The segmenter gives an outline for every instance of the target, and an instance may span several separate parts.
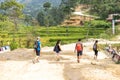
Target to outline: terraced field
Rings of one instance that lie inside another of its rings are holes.
[[[105,29],[101,28],[97,28],[96,30],[96,28],[82,27],[47,27],[49,28],[43,27],[39,27],[37,28],[32,29],[29,31],[27,30],[15,32],[5,32],[1,31],[0,34],[1,32],[0,37],[0,46],[3,46],[8,44],[9,41],[9,43],[14,42],[16,42],[19,48],[20,47],[26,47],[30,48],[33,47],[33,44],[36,37],[39,36],[41,37],[42,45],[45,46],[53,46],[55,44],[56,40],[60,39],[62,40],[62,44],[73,43],[71,42],[76,42],[78,38],[84,39],[89,38],[100,38],[100,34],[103,33],[105,33]]]

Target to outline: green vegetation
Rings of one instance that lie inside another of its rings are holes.
[[[52,7],[50,2],[47,2],[43,4],[43,8],[45,8],[43,10],[41,9],[37,16],[38,23],[42,26],[56,26],[62,23],[64,20],[65,19],[69,18],[71,13],[73,12],[78,2],[78,0],[61,0],[61,4],[60,5],[56,7]]]
[[[120,5],[120,0],[30,0],[28,1],[22,0],[22,3],[25,3],[26,5],[24,9],[24,13],[25,12],[31,16],[37,19],[38,23],[43,26],[45,26],[46,21],[46,17],[45,13],[46,13],[44,10],[44,4],[47,2],[49,6],[49,2],[51,5],[48,11],[46,12],[50,15],[47,15],[48,19],[47,24],[48,22],[50,27],[51,26],[62,24],[60,23],[64,21],[64,19],[68,19],[73,11],[74,11],[76,6],[81,5],[83,6],[84,3],[84,6],[82,10],[86,13],[84,14],[89,14],[94,15],[100,17],[100,19],[105,20],[107,19],[105,18],[107,18],[109,14],[114,14],[118,13],[119,15],[120,11],[120,8],[119,3]]]
[[[107,22],[103,20],[98,20],[86,22],[85,23],[83,26],[61,26],[57,26],[66,19],[68,19],[73,11],[74,11],[75,7],[80,4],[82,0],[62,0],[60,5],[56,7],[51,6],[51,2],[47,2],[42,5],[44,10],[40,10],[40,12],[36,16],[37,20],[30,15],[28,14],[26,15],[22,13],[23,7],[24,9],[23,5],[17,2],[15,1],[17,0],[6,0],[2,2],[1,1],[0,8],[0,46],[10,45],[12,49],[21,48],[25,48],[23,47],[29,48],[33,48],[33,43],[37,36],[41,36],[42,46],[53,46],[59,38],[60,39],[62,40],[62,44],[73,43],[71,42],[76,42],[78,38],[84,39],[93,38],[110,38],[113,36],[111,31],[111,23]],[[116,30],[117,34],[119,34],[120,30]],[[38,24],[41,25],[43,26],[38,26]],[[97,5],[99,4],[97,3],[96,3]],[[92,3],[91,5],[93,5]],[[108,15],[107,13],[106,15]],[[99,13],[98,14],[99,16]]]
[[[90,9],[89,11],[92,15],[96,15],[100,17],[102,19],[106,19],[107,18],[109,14],[113,14],[120,13],[120,8],[119,3],[120,5],[120,0],[79,0],[80,2],[78,3],[83,4],[89,5],[86,7]]]
[[[14,50],[14,48],[23,47],[32,48],[33,46],[34,41],[38,35],[39,36],[41,37],[42,45],[43,46],[53,46],[59,38],[60,39],[62,40],[62,44],[66,44],[74,42],[76,42],[78,38],[84,39],[91,38],[101,38],[101,33],[107,34],[105,33],[107,29],[103,28],[86,27],[84,26],[85,27],[81,27],[77,26],[79,27],[71,26],[64,27],[60,26],[62,27],[48,27],[48,29],[45,27],[38,27],[34,29],[30,27],[27,27],[27,29],[23,28],[25,29],[22,29],[22,32],[19,28],[19,31],[15,33],[13,32],[5,32],[1,31],[2,35],[1,33],[0,41],[3,41],[3,45],[1,44],[0,46],[8,45],[7,44],[8,40],[13,48]]]

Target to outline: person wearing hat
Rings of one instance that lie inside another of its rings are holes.
[[[36,53],[36,57],[33,59],[33,63],[39,62],[40,53],[41,49],[41,44],[40,37],[37,37],[37,41],[36,39],[34,46],[34,49]]]

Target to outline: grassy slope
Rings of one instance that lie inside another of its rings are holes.
[[[27,45],[27,41],[31,48],[33,45],[33,43],[35,39],[35,37],[40,36],[41,38],[41,40],[43,44],[43,46],[53,46],[59,38],[60,39],[62,40],[62,44],[73,43],[71,42],[76,42],[78,38],[86,39],[88,33],[88,38],[97,38],[101,37],[99,35],[104,32],[104,29],[100,28],[102,29],[96,29],[90,28],[92,29],[88,28],[90,29],[83,27],[49,27],[48,29],[44,27],[41,27],[37,28],[29,32],[21,31],[23,32],[9,33],[4,33],[0,32],[2,33],[1,35],[0,42],[1,40],[5,43],[2,45],[7,45],[7,40],[8,42],[9,40],[10,44],[13,39],[13,34],[16,34],[14,35],[15,37],[15,41],[18,42],[16,43],[22,47],[26,47]]]

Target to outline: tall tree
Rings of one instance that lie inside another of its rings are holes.
[[[26,13],[24,21],[28,27],[29,23],[30,25],[32,21],[33,20],[31,15],[27,15]]]
[[[51,7],[51,3],[49,2],[45,2],[43,5],[45,11],[49,11],[47,10]]]
[[[47,29],[46,32],[49,33],[48,28],[50,24],[49,20],[50,18],[50,16],[48,12],[51,6],[51,3],[49,2],[45,2],[43,5],[45,13],[44,19],[44,23]]]
[[[42,11],[40,11],[37,16],[37,19],[39,23],[39,25],[44,26],[44,12]]]
[[[63,11],[65,13],[63,14],[67,16],[65,17],[70,17],[68,16],[72,13],[70,12],[73,12],[79,1],[80,0],[62,0],[60,7]]]
[[[1,3],[0,8],[4,13],[4,15],[8,16],[10,20],[12,20],[14,22],[15,26],[15,30],[18,30],[17,21],[18,17],[19,19],[22,14],[23,5],[17,2],[15,1],[17,0],[5,0],[5,1]]]
[[[64,21],[64,19],[69,18],[70,14],[74,11],[75,6],[79,3],[79,0],[62,0],[60,6],[58,7],[50,7],[51,5],[50,6],[49,2],[44,3],[43,8],[44,6],[44,12],[40,12],[37,17],[38,23],[39,21],[41,26],[42,24],[47,26],[49,25],[47,24],[51,25],[55,25],[62,24],[60,23]],[[44,22],[46,23],[43,24],[42,20],[43,18],[44,16]]]
[[[54,21],[49,23],[52,25],[56,25],[61,24],[61,23],[64,19],[65,16],[63,12],[62,13],[62,9],[55,7],[53,7],[50,11],[51,18],[54,18],[52,20]]]
[[[50,14],[49,16],[48,12],[51,6],[51,3],[49,2],[45,2],[43,5],[45,13],[45,18],[44,16],[45,23],[43,23],[47,26],[45,27],[49,27],[49,18]]]

